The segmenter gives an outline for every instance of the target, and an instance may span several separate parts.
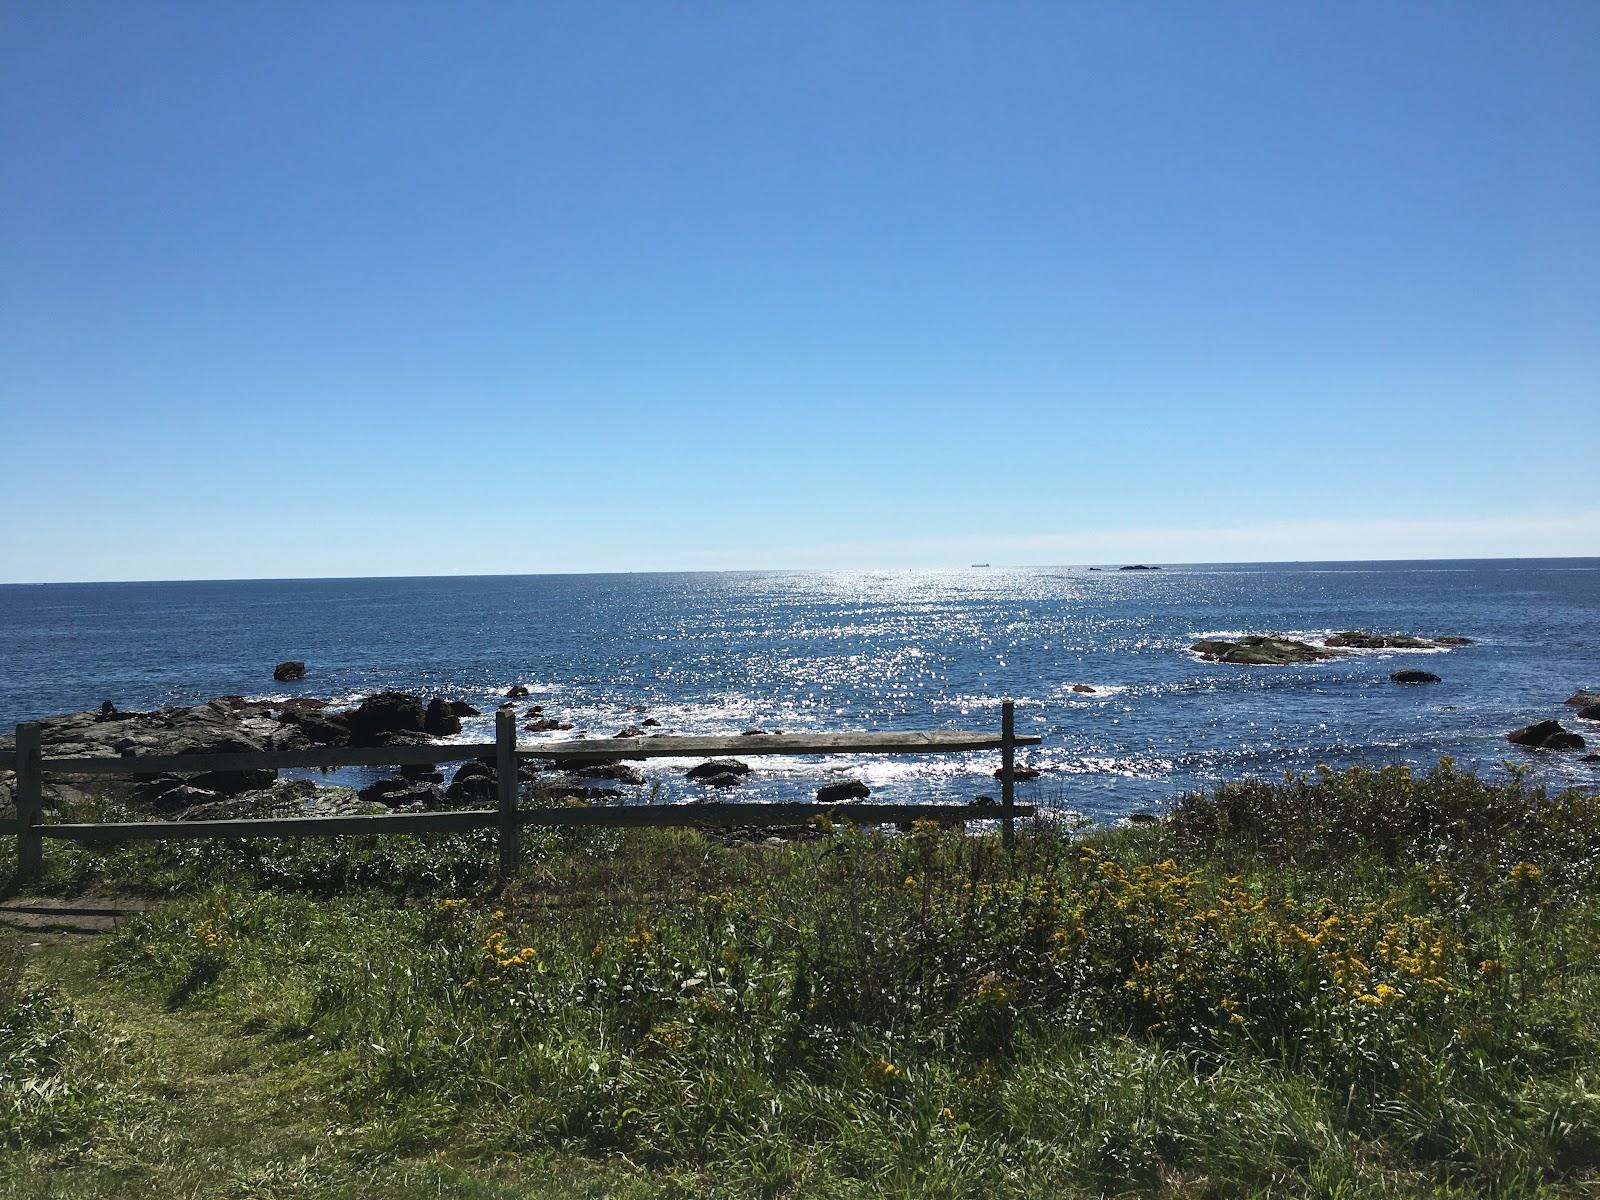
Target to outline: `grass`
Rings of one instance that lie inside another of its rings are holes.
[[[516,884],[495,899],[483,893],[493,850],[477,838],[397,839],[89,851],[52,846],[51,879],[60,890],[146,885],[174,896],[92,948],[58,947],[0,975],[0,1195],[477,1196],[1584,1196],[1600,1188],[1600,799],[1478,779],[1444,764],[1420,777],[1400,768],[1243,783],[1183,800],[1160,828],[1080,834],[1041,822],[1009,856],[992,840],[920,827],[901,837],[831,827],[817,841],[728,847],[685,831],[580,831],[540,835]]]

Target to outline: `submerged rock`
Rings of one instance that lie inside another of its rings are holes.
[[[1442,682],[1441,677],[1430,672],[1414,669],[1393,672],[1389,679],[1396,684],[1430,684]]]
[[[1339,657],[1338,651],[1315,646],[1300,641],[1269,635],[1251,635],[1235,641],[1219,639],[1204,639],[1193,644],[1190,649],[1205,660],[1240,665],[1282,665],[1323,661]]]
[[[1013,767],[1012,776],[1015,781],[1030,781],[1038,779],[1041,775],[1041,770],[1036,767],[1017,765]],[[997,768],[994,772],[994,778],[1001,780],[1004,768]]]

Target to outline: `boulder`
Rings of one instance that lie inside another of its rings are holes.
[[[589,779],[607,779],[635,786],[642,785],[645,781],[643,775],[633,767],[621,762],[612,761],[573,768],[572,774]]]
[[[630,725],[618,731],[614,736],[621,738],[632,738],[644,736],[644,731],[642,727],[635,725]]]
[[[1072,685],[1071,692],[1082,694],[1094,694],[1097,690],[1089,685],[1079,683]]]
[[[452,779],[452,785],[474,777],[486,777],[492,780],[496,779],[498,774],[497,768],[494,764],[480,760],[469,760],[460,764],[457,768]]]
[[[1569,706],[1580,708],[1585,708],[1600,704],[1600,692],[1591,691],[1586,689],[1579,689],[1566,699],[1564,703]]]
[[[328,746],[344,745],[349,742],[351,735],[349,724],[343,716],[328,714],[309,708],[285,708],[279,718],[280,724],[298,731],[311,745]]]
[[[870,788],[860,780],[851,779],[824,785],[817,790],[816,797],[818,802],[827,804],[844,803],[867,799],[870,795]]]
[[[1018,781],[1030,781],[1038,779],[1041,774],[1041,769],[1029,766],[1015,765],[1012,772],[1013,780]],[[1001,780],[1004,768],[997,768],[994,772],[994,778]]]
[[[448,706],[452,714],[457,717],[475,717],[481,715],[480,710],[468,703],[461,701],[449,701]]]
[[[712,759],[690,768],[686,772],[688,779],[705,781],[716,775],[729,774],[737,777],[750,773],[749,765],[734,759]]]
[[[1235,641],[1218,639],[1204,639],[1193,644],[1190,649],[1204,660],[1241,665],[1282,665],[1323,661],[1339,657],[1339,651],[1315,646],[1296,640],[1267,635],[1251,635]]]
[[[1452,636],[1444,636],[1433,639],[1434,643],[1439,646],[1450,647],[1456,647],[1469,645],[1473,644],[1473,639],[1467,637],[1451,635]]]
[[[1152,825],[1157,823],[1159,819],[1155,813],[1140,810],[1130,813],[1127,819],[1131,824],[1140,825]]]
[[[1580,760],[1587,763],[1600,763],[1600,753],[1590,753],[1583,756]]]
[[[651,717],[647,717],[640,722],[641,726],[647,728],[654,727],[658,727],[662,724],[658,719]]]
[[[1591,721],[1600,721],[1600,703],[1597,703],[1585,706],[1577,711],[1576,716],[1579,719]]]
[[[435,696],[429,703],[423,715],[423,731],[432,736],[449,736],[459,733],[462,727],[461,718],[455,713],[451,703]]]
[[[529,689],[523,685],[514,685],[505,693],[506,698],[514,700],[527,697],[530,693]]]
[[[498,785],[496,776],[479,774],[468,775],[464,778],[458,773],[445,792],[443,797],[452,804],[467,805],[494,806],[498,801]]]
[[[306,664],[302,661],[294,660],[277,663],[273,670],[273,679],[278,682],[291,682],[303,680],[306,676]]]
[[[1533,749],[1552,750],[1582,749],[1586,743],[1580,735],[1565,730],[1557,721],[1547,720],[1519,729],[1507,735],[1507,740],[1513,744]]]
[[[436,794],[431,787],[414,781],[400,778],[378,780],[358,790],[358,796],[362,801],[382,803],[388,805],[406,802],[396,798],[404,796],[408,799],[417,793]]]
[[[728,771],[718,771],[718,772],[692,777],[698,782],[708,787],[723,788],[741,786],[744,778],[739,774]]]
[[[367,697],[354,709],[344,715],[351,732],[352,740],[359,745],[378,744],[379,735],[399,733],[425,733],[425,713],[420,699],[414,695],[402,692],[388,691]]]
[[[1390,681],[1399,684],[1430,684],[1442,682],[1441,677],[1426,671],[1415,669],[1409,669],[1391,673]]]

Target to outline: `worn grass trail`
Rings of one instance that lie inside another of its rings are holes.
[[[0,945],[28,950],[28,973],[59,988],[96,1035],[106,1061],[98,1062],[110,1109],[86,1137],[33,1148],[0,1148],[0,1200],[199,1200],[205,1198],[341,1200],[373,1197],[490,1200],[501,1197],[632,1197],[677,1192],[679,1184],[654,1180],[625,1162],[605,1163],[568,1154],[526,1155],[486,1163],[440,1150],[416,1157],[376,1153],[348,1129],[349,1114],[327,1100],[317,1071],[299,1044],[245,1036],[212,1014],[169,1010],[100,976],[92,935],[56,935],[37,948],[38,933],[0,929]]]

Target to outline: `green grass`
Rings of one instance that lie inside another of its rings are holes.
[[[516,884],[494,900],[482,894],[492,850],[472,837],[143,848],[101,853],[52,847],[51,878],[60,890],[156,883],[178,895],[92,948],[54,949],[0,980],[0,1083],[28,1099],[0,1110],[0,1195],[477,1196],[1582,1196],[1600,1188],[1600,799],[1485,782],[1444,765],[1420,778],[1398,768],[1243,784],[1184,800],[1161,828],[1087,834],[1041,824],[1008,856],[995,841],[926,829],[889,837],[842,828],[784,847],[722,845],[689,832],[591,831],[541,836]]]

